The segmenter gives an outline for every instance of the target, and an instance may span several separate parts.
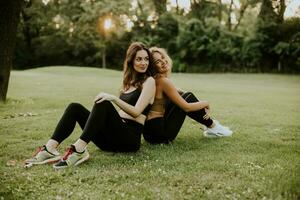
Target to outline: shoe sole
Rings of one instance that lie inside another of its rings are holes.
[[[48,164],[56,162],[60,160],[61,158],[61,156],[59,156],[49,159],[39,162],[26,162],[25,160],[25,165],[37,165]]]
[[[204,133],[204,135],[203,133],[204,137],[209,138],[216,138],[223,137],[215,134]]]
[[[229,135],[225,135],[218,133],[210,133],[204,132],[204,137],[211,138],[225,137],[229,137],[233,134],[232,133]]]
[[[89,153],[88,155],[79,160],[73,165],[69,166],[70,165],[62,166],[57,166],[53,165],[53,168],[57,170],[67,168],[68,167],[77,166],[82,163],[88,160],[90,156]]]

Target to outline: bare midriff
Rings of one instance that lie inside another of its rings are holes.
[[[147,120],[154,119],[154,118],[163,117],[165,112],[165,99],[163,98],[157,99],[159,98],[155,98],[153,103],[147,116]]]

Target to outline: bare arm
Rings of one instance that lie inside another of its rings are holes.
[[[176,88],[176,90],[180,93],[185,93],[186,91],[180,88]]]
[[[187,102],[179,95],[177,90],[171,80],[167,78],[161,78],[157,80],[159,85],[161,85],[163,92],[169,99],[186,112],[190,112],[199,110],[205,108],[209,108],[209,105],[207,101],[201,100],[197,102],[189,103]]]
[[[111,101],[114,103],[121,109],[128,114],[134,118],[138,117],[143,111],[149,103],[152,103],[154,98],[155,92],[155,80],[151,77],[150,77],[144,82],[142,91],[140,96],[135,106],[133,106],[129,104],[117,97],[116,96],[105,93],[101,93],[96,97],[95,102],[96,103],[100,103],[105,100]]]

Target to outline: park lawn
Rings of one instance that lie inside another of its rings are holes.
[[[300,199],[300,111],[300,76],[290,75],[248,74],[172,74],[172,78],[179,88],[191,91],[198,97],[209,100],[215,118],[234,131],[234,135],[229,138],[212,139],[204,138],[202,134],[202,126],[187,118],[179,135],[173,143],[168,145],[149,145],[143,139],[140,151],[136,153],[112,153],[100,151],[93,143],[89,145],[91,160],[77,167],[58,171],[53,170],[52,165],[37,166],[27,169],[23,169],[23,161],[34,153],[36,147],[45,143],[52,133],[67,104],[71,102],[80,102],[89,108],[92,107],[94,97],[101,91],[109,92],[117,95],[122,81],[122,72],[92,68],[74,67],[47,67],[23,71],[12,71],[10,81],[7,104],[0,104],[0,199],[158,199]],[[75,133],[60,146],[61,153],[80,136],[80,128],[77,126]]]

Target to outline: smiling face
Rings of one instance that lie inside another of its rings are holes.
[[[139,52],[138,50],[134,59],[133,66],[134,70],[139,73],[144,73],[146,72],[149,65],[149,56],[146,50],[139,50]]]
[[[166,75],[169,71],[171,67],[169,61],[168,63],[168,59],[160,53],[159,52],[155,52],[152,54],[153,56],[154,63],[153,61],[156,70],[159,74]]]
[[[143,43],[137,42],[133,42],[128,48],[126,52],[126,58],[123,65],[124,69],[123,89],[121,90],[125,91],[129,89],[129,88],[133,86],[140,89],[142,88],[142,85],[146,79],[154,73],[154,71],[152,63],[152,56],[149,50]]]

